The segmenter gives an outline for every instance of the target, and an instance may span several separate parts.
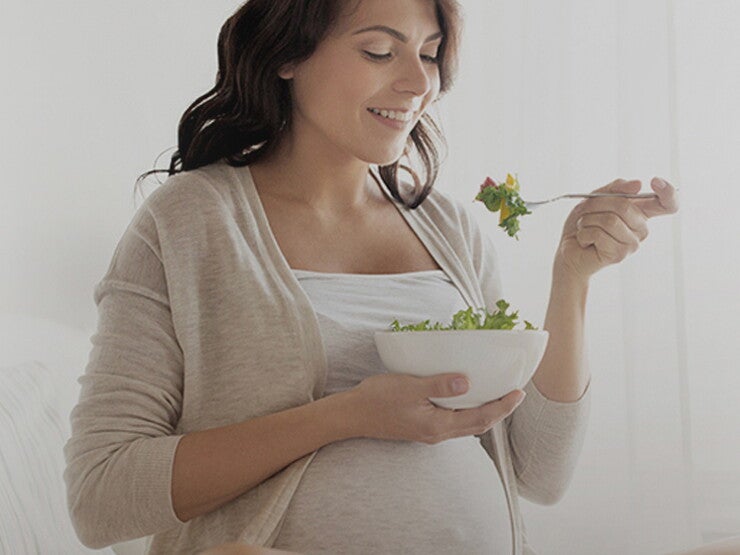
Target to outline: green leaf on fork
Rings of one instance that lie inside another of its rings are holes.
[[[500,211],[499,226],[506,230],[507,234],[518,239],[519,223],[519,216],[531,214],[519,193],[520,186],[517,177],[507,173],[506,181],[499,185],[491,178],[487,177],[475,199],[484,203],[488,210],[493,212]]]

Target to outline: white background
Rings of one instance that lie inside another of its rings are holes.
[[[461,71],[456,88],[440,105],[439,116],[451,146],[438,187],[468,202],[486,175],[501,179],[507,171],[518,173],[524,197],[538,199],[565,192],[594,190],[618,177],[644,179],[660,175],[681,187],[681,213],[651,221],[651,235],[636,254],[593,278],[587,316],[588,356],[593,373],[593,414],[583,454],[567,497],[551,508],[523,504],[531,541],[541,554],[657,554],[740,533],[740,391],[737,276],[740,272],[737,159],[740,152],[740,3],[736,0],[500,0],[465,0],[466,24]],[[2,0],[0,7],[1,128],[0,311],[48,318],[92,333],[97,322],[92,293],[134,211],[133,188],[137,175],[153,167],[157,154],[176,145],[177,121],[187,106],[215,83],[217,37],[221,24],[240,3],[226,0],[87,1],[53,2]],[[481,205],[470,206],[499,249],[507,299],[529,320],[541,325],[547,304],[551,261],[563,221],[574,203],[564,200],[523,219],[519,242],[508,237]],[[168,166],[170,149],[156,167]]]

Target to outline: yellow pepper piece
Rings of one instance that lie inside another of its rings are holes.
[[[500,211],[500,215],[499,224],[501,224],[510,214],[510,210],[508,206],[505,201],[502,201]]]
[[[519,185],[518,181],[515,177],[510,174],[507,174],[507,177],[504,185],[507,189],[519,191]]]

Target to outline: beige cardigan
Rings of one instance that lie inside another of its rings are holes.
[[[271,232],[248,168],[234,168],[222,161],[173,176],[149,196],[136,213],[117,246],[108,270],[93,292],[100,315],[78,402],[71,416],[72,436],[65,447],[68,505],[77,533],[84,544],[94,548],[153,534],[149,554],[194,553],[217,544],[234,541],[270,546],[276,537],[288,504],[313,454],[304,457],[223,507],[184,523],[174,513],[171,497],[172,464],[179,438],[192,431],[227,425],[305,404],[322,397],[327,369],[317,318]],[[559,500],[569,481],[585,434],[589,394],[573,404],[546,400],[530,382],[525,389],[529,395],[515,413],[479,439],[500,472],[512,516],[514,554],[528,553],[519,511],[518,494],[545,505]],[[461,203],[436,190],[414,211],[392,201],[443,270],[451,277],[469,305],[492,310],[501,293],[495,249]]]

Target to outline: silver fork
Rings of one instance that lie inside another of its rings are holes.
[[[562,199],[569,198],[588,198],[609,197],[632,198],[638,199],[651,198],[657,198],[657,194],[653,193],[641,193],[637,194],[621,193],[571,193],[561,195],[548,199],[540,201],[525,201],[524,204],[528,210]]]

